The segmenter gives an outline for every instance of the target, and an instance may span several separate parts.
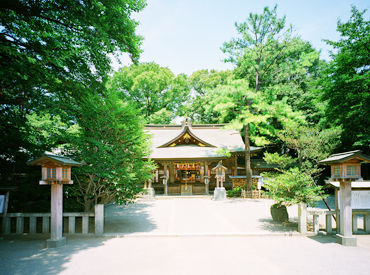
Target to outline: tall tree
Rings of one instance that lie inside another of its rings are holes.
[[[134,33],[138,22],[132,19],[132,13],[140,11],[145,5],[144,1],[110,0],[95,1],[53,0],[16,0],[12,1],[1,1],[0,8],[0,111],[0,129],[2,133],[0,141],[1,167],[8,171],[17,163],[24,163],[32,149],[27,137],[29,133],[25,122],[27,114],[46,111],[51,114],[59,115],[65,124],[75,119],[75,110],[79,100],[91,94],[98,94],[103,92],[103,83],[110,68],[110,60],[107,54],[123,52],[128,53],[134,62],[138,60],[140,49],[141,38]]]
[[[157,64],[153,63],[142,63],[132,65],[128,67],[124,67],[113,75],[108,84],[109,89],[120,93],[122,99],[132,102],[140,111],[148,123],[170,123],[172,119],[176,117],[177,113],[181,111],[189,95],[190,91],[186,75],[182,74],[175,76],[167,67],[161,67]]]
[[[90,211],[94,204],[114,201],[120,204],[132,201],[141,190],[141,184],[152,178],[153,164],[149,161],[144,161],[144,157],[149,156],[149,136],[143,132],[143,122],[136,109],[128,102],[123,102],[114,92],[104,98],[97,96],[86,97],[80,105],[78,122],[79,130],[71,140],[71,152],[73,157],[84,162],[86,164],[74,170],[76,184],[70,187],[71,192],[84,207],[85,211]]]
[[[261,86],[272,73],[271,69],[285,49],[287,41],[290,38],[291,28],[285,29],[285,17],[278,18],[277,13],[277,5],[271,10],[266,6],[262,14],[256,14],[250,13],[246,21],[239,24],[235,24],[239,37],[223,44],[221,50],[230,56],[225,61],[233,63],[237,65],[237,71],[249,77],[254,75],[255,79],[255,91],[259,91]],[[247,122],[244,126],[245,154],[247,190],[251,191],[252,173],[250,162],[250,126]],[[252,102],[245,100],[245,105],[250,106]]]
[[[256,91],[248,86],[248,81],[244,80],[233,80],[224,85],[219,85],[213,89],[209,89],[204,96],[204,109],[216,118],[216,123],[229,123],[231,128],[242,130],[244,125],[250,125],[248,133],[251,136],[247,140],[251,139],[256,145],[260,146],[275,142],[277,141],[277,131],[292,123],[305,124],[305,117],[299,112],[294,112],[290,106],[283,100],[279,100],[273,95],[268,96],[261,91]],[[244,103],[249,101],[249,105]],[[209,116],[206,112],[205,116]],[[249,190],[252,188],[250,184]]]
[[[366,10],[360,12],[356,7],[352,7],[352,14],[348,22],[344,23],[338,20],[337,29],[342,37],[338,42],[330,41],[326,41],[329,45],[333,46],[335,51],[330,56],[334,59],[330,64],[326,76],[323,80],[324,99],[327,100],[326,115],[326,123],[330,125],[338,125],[342,127],[342,140],[341,149],[346,150],[354,148],[360,148],[368,152],[370,145],[370,76],[370,21],[365,19]]]

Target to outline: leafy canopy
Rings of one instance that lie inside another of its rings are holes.
[[[175,76],[167,67],[161,67],[157,64],[153,63],[143,63],[127,67],[123,67],[120,71],[115,73],[108,83],[108,88],[113,91],[119,92],[120,96],[123,100],[132,102],[140,111],[148,123],[170,123],[177,113],[180,113],[190,93],[190,89],[186,75],[182,74]]]
[[[352,8],[352,14],[348,22],[343,23],[338,20],[337,29],[342,37],[338,42],[330,41],[326,42],[335,48],[332,54],[333,61],[330,63],[325,76],[322,80],[324,94],[323,99],[327,101],[327,106],[325,110],[326,117],[325,118],[327,125],[332,125],[341,126],[343,130],[342,135],[342,150],[352,149],[354,146],[367,152],[370,145],[370,92],[370,21],[365,18],[366,10],[360,12],[354,5]]]

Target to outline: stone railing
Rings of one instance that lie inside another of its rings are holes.
[[[50,233],[50,221],[51,213],[8,213],[3,219],[2,227],[2,231],[4,235],[15,234],[22,234],[26,233],[31,234]],[[74,213],[63,213],[63,217],[68,219],[68,227],[64,229],[66,234],[89,234],[89,221],[90,217],[94,217],[94,230],[95,234],[99,235],[103,234],[104,230],[104,204],[99,204],[95,206],[95,213],[88,213],[84,212]],[[82,219],[81,225],[81,229],[80,233],[77,232],[76,227],[76,219]],[[29,225],[25,228],[25,220],[27,220]]]
[[[336,211],[331,211],[323,209],[307,209],[306,204],[298,204],[298,231],[303,234],[307,233],[307,220],[312,216],[313,233],[318,234],[319,232],[319,218],[321,215],[325,215],[325,231],[329,234],[337,233],[337,229],[339,231],[340,217],[339,213],[336,213]],[[359,215],[363,216],[364,233],[370,233],[370,210],[364,209],[365,210],[353,209],[352,212],[352,223],[353,233],[359,233],[358,227],[358,223]],[[337,226],[336,230],[333,230],[332,221],[332,216],[336,216],[336,222]]]

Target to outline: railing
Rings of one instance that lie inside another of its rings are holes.
[[[8,213],[3,219],[3,231],[2,231],[4,235],[15,234],[21,234],[25,233],[32,234],[50,233],[50,223],[51,213]],[[89,234],[89,223],[90,217],[94,219],[94,230],[90,230],[97,234],[103,234],[104,228],[104,205],[100,204],[95,206],[95,213],[87,213],[83,212],[75,213],[63,213],[64,221],[67,220],[68,226],[67,228],[65,223],[64,226],[64,233],[69,234]],[[81,220],[81,227],[77,226],[76,219]],[[25,221],[29,223],[26,229],[25,225]],[[76,230],[77,227],[82,229],[80,230]]]
[[[319,231],[319,218],[321,215],[325,215],[325,230],[327,234],[331,234],[339,232],[340,216],[336,211],[331,211],[323,209],[307,209],[303,203],[298,206],[298,231],[302,233],[307,233],[307,220],[312,216],[312,232],[318,235]],[[353,233],[359,233],[358,223],[359,215],[363,216],[363,224],[364,226],[363,231],[366,233],[370,233],[370,210],[366,209],[361,210],[359,209],[352,209],[352,227]],[[336,228],[334,231],[332,222],[335,215],[336,221]]]

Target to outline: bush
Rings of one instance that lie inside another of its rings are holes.
[[[243,187],[236,187],[231,190],[228,190],[227,193],[227,197],[239,197],[241,196],[242,188]]]
[[[283,171],[279,174],[266,174],[264,175],[266,178],[264,187],[268,190],[264,193],[266,194],[275,201],[278,206],[283,206],[281,205],[289,206],[300,203],[305,203],[310,204],[321,199],[323,196],[322,186],[317,186],[311,176],[303,171],[296,167],[285,171]]]

